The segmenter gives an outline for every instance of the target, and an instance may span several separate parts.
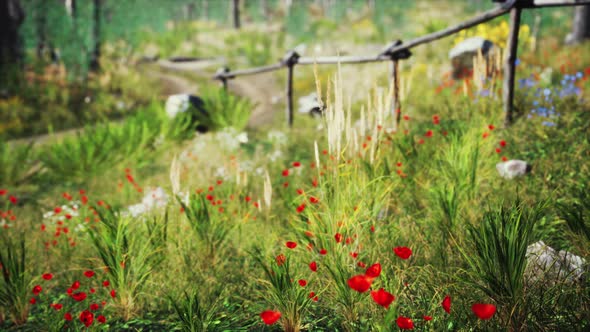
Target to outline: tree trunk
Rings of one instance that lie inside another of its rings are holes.
[[[568,44],[577,44],[582,42],[586,39],[590,39],[590,6],[577,6],[575,9],[573,21],[572,33],[565,39]]]
[[[37,44],[36,53],[38,59],[43,59],[47,48],[47,8],[47,1],[40,0],[36,7],[36,17],[37,39]]]
[[[22,41],[19,35],[19,29],[24,20],[25,15],[19,0],[0,0],[0,73],[5,73],[5,69],[10,68],[15,64],[22,64],[23,54],[22,45]],[[0,76],[5,76],[4,74],[0,74]]]
[[[94,24],[93,31],[94,49],[91,55],[90,65],[89,67],[91,71],[98,71],[100,68],[100,59],[101,37],[101,20],[102,4],[102,0],[93,0],[94,4]]]
[[[232,1],[233,7],[232,5],[233,16],[234,28],[236,29],[240,29],[241,25],[240,20],[240,1],[238,0],[234,0]]]
[[[64,3],[67,12],[70,17],[75,18],[77,15],[77,1],[75,0],[65,0],[65,3]]]

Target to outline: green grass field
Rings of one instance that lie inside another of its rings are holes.
[[[396,331],[410,328],[419,331],[587,331],[590,327],[590,195],[590,43],[564,47],[559,40],[565,32],[561,31],[523,41],[517,68],[515,124],[505,128],[501,99],[501,74],[479,83],[472,79],[449,81],[447,52],[454,38],[413,50],[414,57],[402,63],[402,116],[399,124],[392,114],[387,64],[309,68],[296,71],[296,97],[320,90],[327,112],[321,121],[297,113],[294,128],[286,128],[282,116],[263,126],[245,126],[247,117],[257,105],[247,99],[216,91],[215,83],[198,78],[199,90],[216,113],[208,133],[196,134],[188,116],[169,120],[162,103],[139,69],[127,64],[124,78],[113,52],[113,64],[95,78],[94,94],[104,96],[104,105],[113,105],[121,98],[139,103],[113,117],[118,121],[87,124],[83,131],[28,144],[10,139],[43,130],[25,129],[27,116],[20,118],[22,129],[0,140],[0,331]],[[185,31],[185,35],[154,31],[141,38],[171,54],[197,28],[202,45],[224,42],[239,45],[226,53],[234,69],[255,66],[260,58],[276,59],[298,42],[323,46],[331,56],[330,36],[337,36],[336,46],[362,52],[366,45],[390,38],[380,19],[369,15],[345,26],[329,15],[313,20],[315,29],[328,31],[324,40],[312,29],[304,37],[288,32],[278,38],[257,25],[237,33],[202,21],[173,28]],[[573,269],[561,262],[542,273],[532,265],[526,248],[538,241],[580,257],[579,268]],[[532,164],[532,172],[510,180],[499,176],[496,166],[514,158]],[[35,115],[31,94],[44,96],[44,86],[34,85],[19,97],[0,100],[0,111],[24,104]],[[483,33],[502,41],[501,19],[468,34]],[[47,98],[47,105],[73,116],[59,98]],[[106,76],[122,85],[114,100],[111,86],[98,84]],[[420,34],[437,27],[415,24],[406,34]],[[450,7],[449,11],[467,17],[475,8]],[[53,127],[56,118],[45,114],[39,128]],[[285,99],[272,107],[282,114]],[[276,81],[284,82],[285,73],[279,72]],[[282,82],[275,94],[283,93]]]

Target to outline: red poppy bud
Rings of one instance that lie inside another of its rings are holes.
[[[449,295],[447,295],[442,302],[441,305],[445,311],[449,314],[450,314],[451,306],[451,299]]]
[[[310,263],[309,266],[310,270],[314,272],[318,271],[317,270],[317,263],[314,261]]]

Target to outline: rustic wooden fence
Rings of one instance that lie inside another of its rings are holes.
[[[410,49],[420,45],[432,42],[456,33],[462,30],[481,24],[508,13],[510,17],[510,26],[507,44],[506,55],[504,61],[503,101],[505,116],[505,127],[513,122],[513,108],[515,73],[515,62],[517,54],[518,37],[522,10],[546,7],[569,6],[590,5],[590,0],[491,0],[500,4],[497,7],[454,26],[404,42],[398,40],[388,45],[383,51],[376,55],[352,56],[302,57],[294,51],[290,51],[276,64],[253,68],[231,71],[226,67],[222,68],[215,74],[214,78],[222,82],[223,86],[227,89],[227,81],[242,76],[258,74],[287,68],[286,94],[287,98],[286,118],[289,126],[293,126],[293,81],[294,69],[296,65],[330,64],[356,64],[389,61],[393,63],[392,77],[394,106],[397,112],[397,121],[399,122],[401,115],[401,106],[399,100],[399,61],[409,58],[411,54]]]

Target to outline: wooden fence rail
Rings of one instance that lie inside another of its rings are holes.
[[[518,36],[522,9],[531,9],[547,7],[570,6],[590,5],[590,0],[491,0],[500,4],[497,7],[451,27],[413,39],[407,42],[397,41],[390,44],[380,53],[376,55],[350,56],[301,57],[295,51],[290,51],[276,64],[246,69],[231,71],[226,67],[222,68],[215,74],[214,79],[220,80],[227,90],[227,81],[241,76],[252,75],[274,71],[284,68],[288,69],[286,88],[287,103],[286,118],[289,126],[293,126],[293,83],[294,69],[296,65],[328,64],[358,64],[391,61],[393,66],[392,75],[394,109],[397,114],[397,122],[399,123],[401,115],[401,106],[399,100],[399,61],[411,57],[410,49],[423,44],[430,43],[469,28],[486,22],[510,12],[510,28],[504,65],[503,100],[505,115],[505,126],[509,126],[513,120],[513,108],[515,73],[515,61],[517,56]]]

